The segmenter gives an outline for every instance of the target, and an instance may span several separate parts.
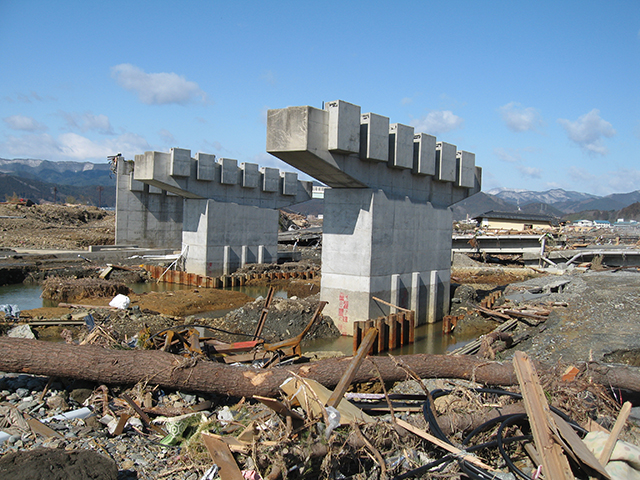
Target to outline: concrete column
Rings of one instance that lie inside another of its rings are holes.
[[[426,289],[420,272],[413,272],[411,278],[411,304],[410,309],[414,310],[417,321],[416,325],[423,324],[426,320],[427,290]]]
[[[240,264],[242,268],[243,267],[248,263],[249,249],[248,245],[243,245],[242,247],[241,260]]]
[[[401,282],[399,274],[393,274],[391,277],[390,298],[391,297],[390,301],[393,305],[400,306],[401,296]],[[398,313],[398,309],[395,307],[390,307],[390,313],[394,314]]]
[[[230,267],[231,247],[227,244],[225,247],[224,245],[223,262],[223,274],[225,275],[229,275],[230,273]]]
[[[257,262],[258,264],[262,264],[265,263],[265,246],[263,245],[259,245],[258,248],[258,253]]]

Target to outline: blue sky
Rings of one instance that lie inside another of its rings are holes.
[[[268,166],[288,167],[266,153],[266,110],[294,105],[322,106],[322,102],[340,99],[362,106],[362,111],[377,113],[475,153],[477,165],[483,166],[483,191],[499,187],[538,190],[560,188],[602,195],[640,190],[640,3],[636,1],[465,1],[365,2],[121,1],[64,1],[0,0],[0,157],[105,162],[107,156],[121,151],[127,159],[145,151],[180,147]]]

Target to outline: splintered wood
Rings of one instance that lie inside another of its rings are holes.
[[[553,423],[550,409],[543,391],[540,385],[537,374],[527,355],[523,352],[517,351],[514,356],[513,364],[520,385],[525,406],[536,446],[541,458],[544,474],[546,478],[557,480],[574,480],[570,466],[561,446],[554,441],[552,430],[549,425]]]

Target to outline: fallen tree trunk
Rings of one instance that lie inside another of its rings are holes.
[[[138,350],[114,350],[92,345],[80,346],[23,339],[0,337],[0,371],[72,378],[107,384],[131,384],[146,382],[168,388],[235,396],[273,396],[278,394],[280,385],[293,373],[316,380],[329,388],[335,387],[350,363],[350,358],[329,359],[316,362],[269,369],[258,369],[248,366],[235,366],[183,357],[160,351]],[[469,356],[416,354],[396,357],[370,357],[364,360],[353,381],[358,382],[376,381],[378,377],[373,361],[385,382],[407,380],[407,374],[396,362],[405,364],[422,378],[456,378],[472,380],[482,384],[503,386],[518,384],[511,362],[503,364]],[[593,382],[609,386],[637,391],[640,382],[640,370],[629,367],[611,367],[592,362],[582,366]]]

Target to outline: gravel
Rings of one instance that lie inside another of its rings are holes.
[[[623,363],[639,366],[640,342],[640,273],[634,271],[573,273],[569,275],[540,277],[509,286],[505,294],[542,289],[549,285],[567,282],[560,292],[551,293],[539,298],[540,302],[566,302],[567,307],[555,307],[547,320],[531,331],[530,338],[503,354],[503,358],[511,358],[514,350],[522,350],[546,364],[577,362],[591,360],[609,363]]]

